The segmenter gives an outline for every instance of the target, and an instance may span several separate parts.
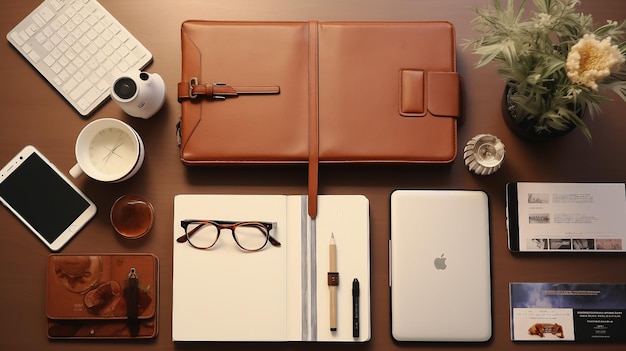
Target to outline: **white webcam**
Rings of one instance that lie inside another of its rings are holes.
[[[160,110],[164,103],[166,98],[166,87],[164,81],[161,76],[155,73],[151,74],[138,70],[125,73],[115,79],[111,87],[111,95],[114,101],[128,114],[134,117],[146,119],[150,118]]]

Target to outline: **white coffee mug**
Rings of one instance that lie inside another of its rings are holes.
[[[120,182],[128,179],[137,173],[143,163],[145,155],[144,145],[140,136],[132,127],[120,120],[112,118],[101,118],[94,121],[85,126],[76,139],[75,152],[77,164],[72,167],[69,172],[75,179],[83,173],[96,180],[104,182]]]

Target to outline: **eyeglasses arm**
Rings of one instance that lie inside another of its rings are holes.
[[[277,223],[274,222],[270,223],[258,222],[261,224],[266,228],[268,234],[268,238],[271,245],[278,247],[282,246],[281,245],[281,243],[275,238],[270,234],[270,232]]]
[[[181,225],[185,230],[185,234],[184,234],[180,236],[175,240],[179,243],[183,243],[187,241],[189,237],[193,236],[197,231],[199,229],[203,226],[202,225],[198,226],[187,232],[187,228],[188,224],[193,221],[181,221]]]
[[[268,234],[268,238],[270,243],[274,246],[279,247],[281,246],[281,243],[270,234]]]

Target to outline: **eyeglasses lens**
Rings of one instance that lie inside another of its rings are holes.
[[[237,242],[243,249],[253,251],[259,250],[264,247],[268,240],[267,234],[262,225],[253,223],[245,223],[237,226],[234,232],[235,236]]]
[[[215,243],[218,237],[219,230],[215,225],[208,223],[190,223],[187,228],[187,233],[194,233],[188,236],[189,241],[193,246],[204,249],[212,247]]]

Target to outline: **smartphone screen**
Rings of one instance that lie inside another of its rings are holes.
[[[31,147],[27,147],[15,157],[11,163],[4,168],[0,182],[0,197],[3,203],[16,215],[52,249],[57,250],[95,214],[95,205],[56,170],[41,154]]]

